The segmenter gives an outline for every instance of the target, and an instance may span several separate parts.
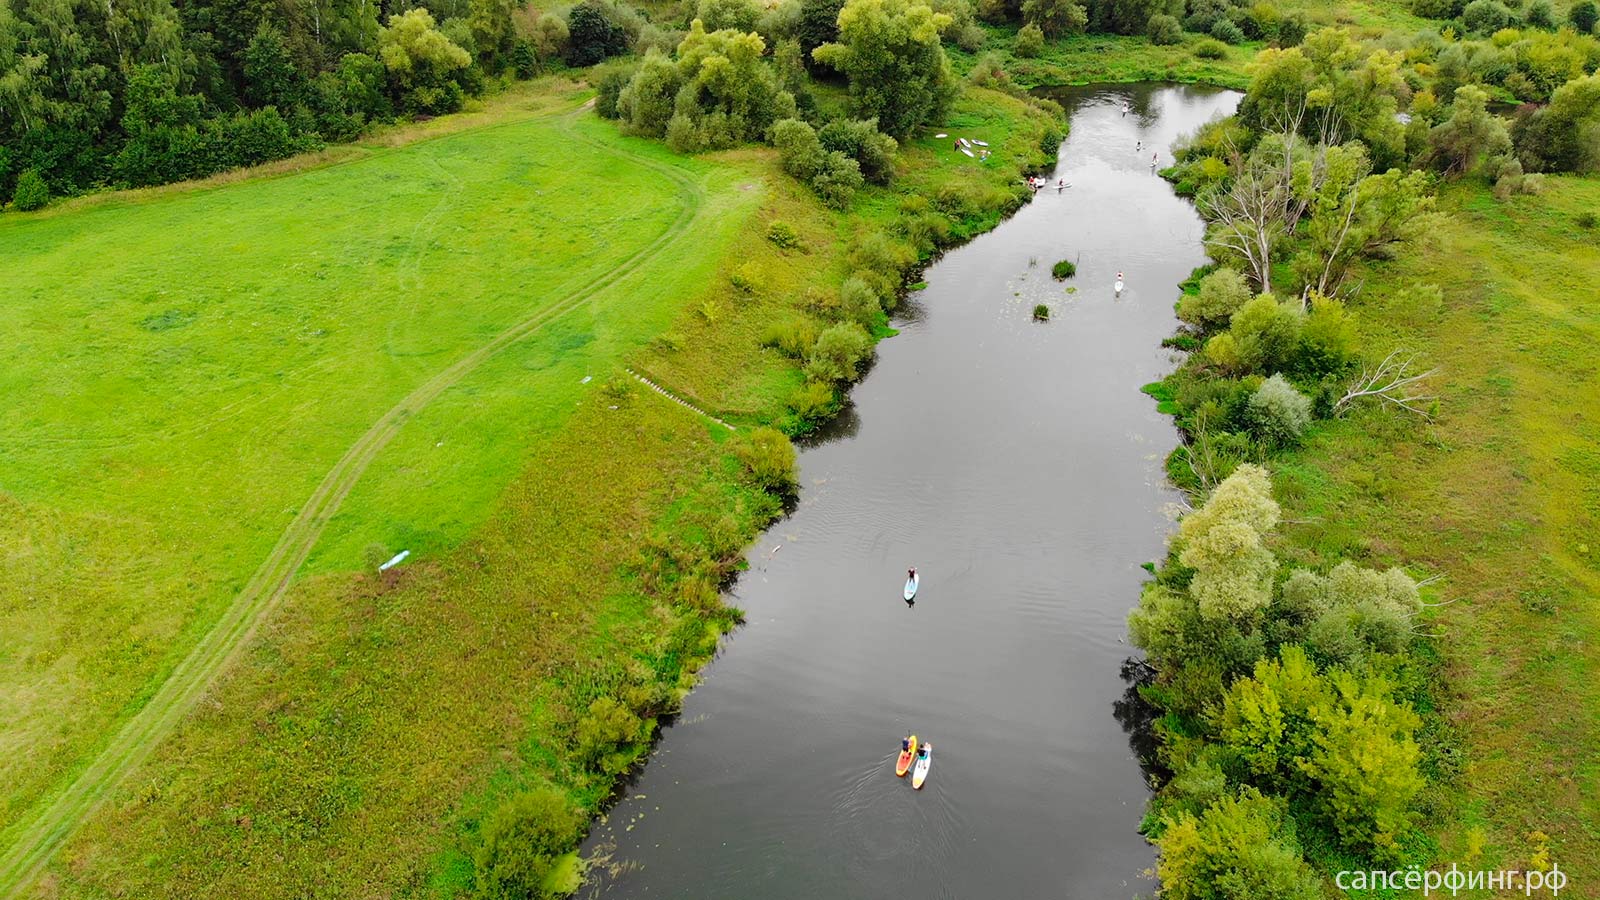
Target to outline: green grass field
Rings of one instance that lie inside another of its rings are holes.
[[[619,360],[666,328],[763,196],[737,168],[681,159],[650,143],[624,140],[592,117],[510,115],[506,122],[298,174],[0,223],[12,273],[12,361],[0,381],[10,398],[0,420],[8,439],[0,473],[6,579],[0,582],[0,715],[8,724],[0,766],[0,845],[9,844],[128,719],[255,583],[250,580],[283,535],[302,527],[312,572],[357,569],[402,548],[424,560],[481,525],[504,486],[523,469],[531,440],[554,431],[619,370]],[[331,520],[304,522],[308,498],[330,483],[337,463],[346,465],[319,514]]]
[[[1277,481],[1286,507],[1285,551],[1328,561],[1345,554],[1443,576],[1434,624],[1448,675],[1445,707],[1461,753],[1459,771],[1426,823],[1441,839],[1439,859],[1473,868],[1526,868],[1547,837],[1550,857],[1571,875],[1572,896],[1600,897],[1600,642],[1600,538],[1600,409],[1600,296],[1600,250],[1594,230],[1578,225],[1579,214],[1600,212],[1600,180],[1558,177],[1543,195],[1495,201],[1482,186],[1449,185],[1440,202],[1451,218],[1429,247],[1412,257],[1377,266],[1367,276],[1356,305],[1371,355],[1397,346],[1417,349],[1425,365],[1441,368],[1433,388],[1441,397],[1438,419],[1431,426],[1374,411],[1334,422],[1280,468]]]

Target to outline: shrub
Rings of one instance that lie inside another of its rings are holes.
[[[1594,211],[1585,211],[1578,214],[1575,218],[1575,224],[1580,228],[1587,230],[1594,229],[1600,222],[1600,218]]]
[[[612,774],[620,772],[629,764],[631,757],[627,752],[615,752],[619,746],[631,745],[648,737],[650,730],[643,720],[615,698],[604,696],[591,703],[588,712],[579,720],[575,733],[576,755],[586,766]]]
[[[884,317],[880,298],[875,290],[865,281],[859,277],[851,276],[841,285],[838,296],[837,314],[841,320],[855,323],[868,330],[878,324]]]
[[[1240,27],[1229,19],[1218,19],[1208,31],[1211,37],[1226,44],[1240,44],[1246,40],[1246,36]]]
[[[834,387],[827,383],[816,381],[809,381],[790,396],[788,403],[805,430],[809,430],[822,421],[833,415],[838,409],[838,395]]]
[[[1481,35],[1490,35],[1512,24],[1513,17],[1509,9],[1497,0],[1473,0],[1463,8],[1461,16],[1463,25],[1469,33]]]
[[[1333,672],[1335,702],[1311,711],[1316,728],[1315,749],[1301,765],[1318,786],[1315,794],[1324,815],[1349,849],[1370,854],[1381,861],[1391,862],[1398,858],[1397,837],[1411,825],[1411,803],[1424,784],[1418,769],[1420,751],[1412,736],[1419,723],[1414,712],[1390,699],[1388,685],[1376,679],[1360,680],[1346,672]]]
[[[1050,315],[1049,307],[1045,304],[1035,304],[1032,315],[1033,319],[1039,321],[1045,321],[1049,319]]]
[[[773,428],[757,427],[736,443],[735,451],[754,485],[772,495],[785,500],[792,499],[798,491],[798,479],[795,449],[787,437]]]
[[[638,67],[627,65],[614,65],[606,68],[595,81],[596,89],[595,112],[602,117],[609,119],[617,119],[621,114],[618,103],[620,94],[633,78]]]
[[[801,243],[798,233],[793,226],[780,220],[775,220],[768,224],[767,239],[780,249],[796,249],[800,247]]]
[[[842,152],[834,151],[826,153],[821,169],[813,178],[811,183],[813,188],[826,204],[840,210],[848,205],[865,183],[859,164]]]
[[[1245,277],[1236,270],[1224,267],[1211,272],[1200,280],[1198,291],[1192,294],[1186,293],[1179,300],[1177,314],[1180,320],[1203,330],[1217,327],[1229,321],[1234,314],[1251,299],[1251,292]]]
[[[762,340],[763,345],[777,349],[785,355],[797,359],[804,358],[816,340],[817,330],[810,320],[797,317],[788,321],[774,324],[765,330]]]
[[[1556,20],[1553,8],[1548,0],[1535,0],[1529,6],[1524,17],[1524,23],[1529,27],[1545,30],[1556,30]]]
[[[554,857],[568,851],[577,839],[586,820],[565,793],[553,787],[541,787],[518,794],[495,809],[480,828],[481,843],[474,855],[474,896],[488,900],[519,900],[546,896],[544,883],[551,870]]]
[[[856,161],[864,179],[876,184],[887,185],[892,178],[898,143],[895,139],[878,131],[876,119],[854,120],[839,119],[828,122],[816,133],[823,150],[840,152]]]
[[[1316,900],[1324,895],[1319,881],[1289,837],[1286,817],[1276,804],[1249,787],[1236,798],[1225,795],[1196,817],[1184,811],[1165,821],[1155,842],[1161,851],[1157,871],[1165,900],[1237,900],[1272,897],[1281,900]]]
[[[1581,0],[1570,7],[1568,15],[1568,19],[1573,28],[1581,34],[1590,34],[1594,32],[1597,21],[1600,21],[1600,7],[1592,0]]]
[[[1354,355],[1355,335],[1354,328],[1342,303],[1332,298],[1313,296],[1311,304],[1311,313],[1306,316],[1301,332],[1297,371],[1315,377],[1341,373],[1351,364]]]
[[[983,28],[974,23],[969,22],[961,28],[956,37],[956,44],[963,50],[969,53],[975,53],[986,43],[987,35]]]
[[[757,23],[762,16],[762,8],[753,0],[699,0],[695,14],[703,23],[706,31],[715,31],[725,29],[732,29],[742,32],[751,32],[756,30]]]
[[[1305,316],[1294,302],[1280,302],[1270,294],[1263,294],[1246,303],[1231,317],[1229,332],[1237,346],[1237,366],[1231,370],[1240,374],[1248,372],[1293,370]]]
[[[862,366],[872,353],[872,340],[861,326],[852,322],[840,322],[821,332],[808,357],[805,369],[808,377],[816,381],[832,384],[848,383],[858,377]]]
[[[1175,16],[1159,13],[1150,17],[1147,28],[1147,33],[1152,44],[1167,46],[1181,43],[1183,36],[1182,28]]]
[[[754,261],[746,261],[740,265],[730,277],[730,282],[735,289],[748,296],[760,293],[766,287],[766,278],[761,269]]]
[[[1064,280],[1075,275],[1076,269],[1075,263],[1069,260],[1061,260],[1052,265],[1052,276],[1057,280]]]
[[[1260,384],[1247,403],[1245,414],[1251,430],[1259,439],[1272,446],[1281,447],[1293,446],[1298,443],[1311,420],[1311,400],[1297,390],[1280,374],[1275,374]]]
[[[1202,59],[1220,60],[1226,58],[1228,53],[1226,45],[1221,41],[1211,38],[1207,38],[1199,41],[1195,44],[1192,51],[1195,56]]]
[[[1043,48],[1044,36],[1042,31],[1036,24],[1026,24],[1018,32],[1013,47],[1013,55],[1024,58],[1031,58],[1039,56]]]
[[[12,204],[15,209],[26,212],[43,208],[50,200],[49,187],[41,172],[36,168],[27,168],[19,174],[12,197]]]

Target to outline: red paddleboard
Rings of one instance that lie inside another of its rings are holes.
[[[913,735],[909,739],[909,749],[903,750],[898,757],[896,765],[896,776],[905,776],[909,770],[915,757],[918,746],[917,736]]]

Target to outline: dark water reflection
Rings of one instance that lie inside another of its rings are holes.
[[[1234,107],[1237,95],[1181,87],[1115,86],[1058,93],[1074,121],[1056,173],[1073,187],[1045,191],[1008,223],[938,262],[854,398],[846,418],[803,452],[801,506],[754,547],[733,601],[749,615],[638,778],[586,847],[609,856],[616,869],[587,889],[593,897],[842,898],[1126,897],[1150,892],[1151,851],[1136,832],[1147,793],[1136,739],[1149,717],[1127,700],[1125,617],[1170,525],[1160,461],[1177,440],[1172,426],[1137,389],[1172,367],[1158,342],[1172,331],[1176,286],[1202,258],[1200,220],[1150,169],[1152,151],[1166,164],[1172,140]],[[900,736],[910,730],[935,743],[933,777],[920,793],[891,771]],[[915,564],[924,582],[914,609],[900,601],[905,567]],[[1073,294],[1048,274],[1060,257],[1080,261]],[[1054,310],[1047,325],[1029,319],[1040,301]],[[1119,299],[1111,289],[1119,270],[1128,286]]]

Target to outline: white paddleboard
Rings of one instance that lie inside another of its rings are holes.
[[[987,147],[989,146],[988,142],[980,140],[973,140],[972,143],[979,146],[983,147]]]
[[[921,789],[928,775],[931,764],[931,744],[927,744],[927,756],[919,756],[915,764],[912,775],[912,785],[914,789]]]
[[[960,151],[966,155],[975,158],[975,154],[969,149],[965,147],[961,147]]]
[[[920,576],[909,579],[905,582],[903,594],[904,599],[909,600],[913,599],[917,592],[920,581]]]

